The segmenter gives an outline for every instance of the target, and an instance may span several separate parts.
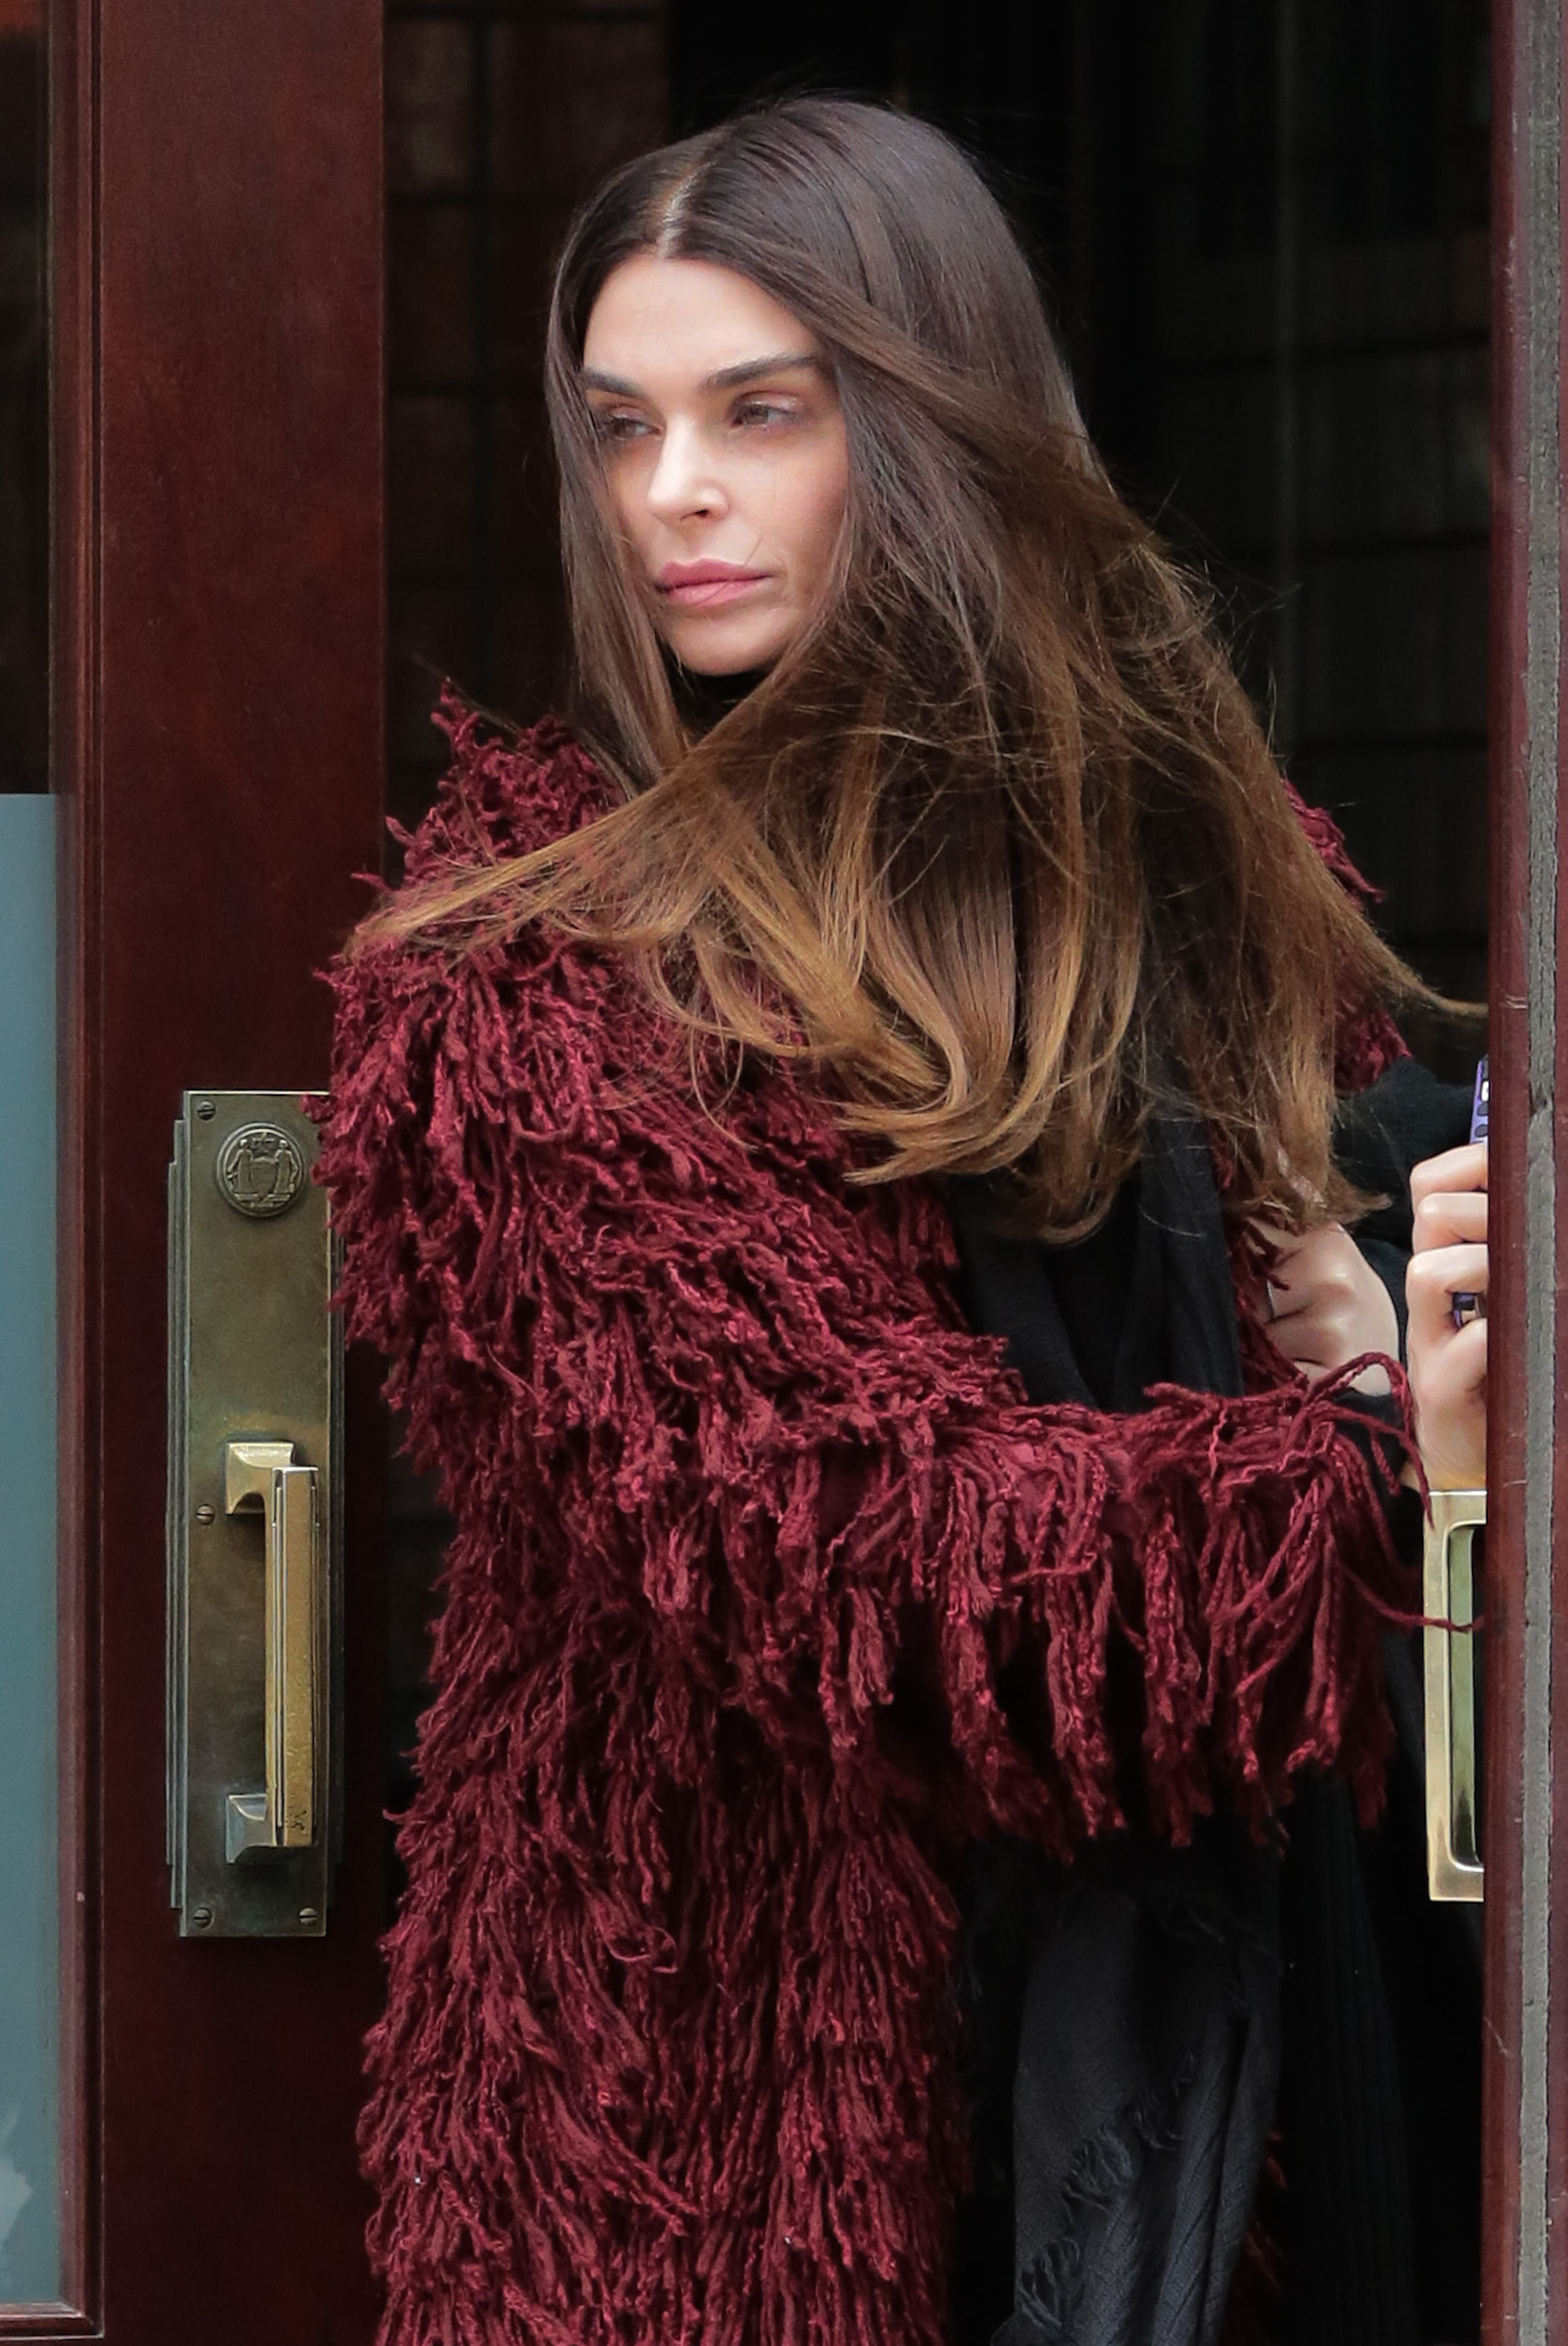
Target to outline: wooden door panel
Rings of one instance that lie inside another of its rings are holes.
[[[1568,59],[1562,0],[1493,0],[1493,363],[1492,1097],[1493,1161],[1486,1619],[1484,2160],[1483,2337],[1487,2346],[1552,2346],[1568,2335],[1568,2072],[1564,1869],[1553,1824],[1568,1809],[1568,1566],[1563,1550],[1568,1514],[1567,1223],[1558,1205],[1567,1173],[1558,1103],[1568,1082],[1568,1032],[1559,1015],[1565,904],[1558,873],[1562,800],[1563,572],[1563,76]]]
[[[269,0],[266,7],[192,9],[177,0],[56,0],[52,56],[56,342],[56,764],[66,820],[67,1190],[66,1710],[76,1769],[68,1792],[67,1908],[78,1923],[67,1987],[76,2119],[68,2316],[29,2332],[97,2323],[115,2346],[181,2340],[357,2346],[373,2326],[352,2142],[361,2035],[375,2008],[381,1899],[377,1445],[361,1424],[350,1509],[347,1851],[324,1943],[180,1943],[169,1906],[163,1825],[164,1177],[182,1086],[311,1086],[325,1076],[329,1005],[315,973],[364,902],[352,876],[379,862],[382,765],[381,15],[371,0]]]

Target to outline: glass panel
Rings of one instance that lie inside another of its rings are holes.
[[[61,2295],[56,1605],[56,1238],[55,801],[47,796],[0,794],[0,1091],[6,1138],[0,1153],[0,2301],[44,2301]]]
[[[55,806],[47,792],[46,311],[44,298],[43,33],[41,0],[0,0],[0,2304],[44,2304],[62,2297],[56,1550],[56,1210]]]

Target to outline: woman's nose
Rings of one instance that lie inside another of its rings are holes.
[[[648,509],[658,518],[669,523],[722,513],[727,504],[722,484],[708,458],[702,435],[696,428],[673,422],[667,423],[647,492]]]

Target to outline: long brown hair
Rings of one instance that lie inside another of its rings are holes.
[[[1335,1005],[1421,992],[1306,842],[1259,726],[1210,625],[1203,597],[1113,486],[1088,442],[1030,268],[1000,209],[960,150],[928,124],[869,104],[802,97],[751,112],[621,168],[577,216],[555,276],[546,369],[577,663],[574,719],[626,793],[626,804],[544,852],[484,866],[393,901],[361,935],[491,939],[536,917],[632,954],[665,1010],[738,1044],[817,1060],[870,1179],[1016,1166],[1034,1226],[1061,1235],[1092,1225],[1134,1163],[1149,1107],[1174,1083],[1207,1122],[1233,1170],[1232,1203],[1299,1219],[1338,1195],[1329,1159]],[[719,264],[754,280],[814,333],[831,361],[846,423],[851,484],[834,590],[803,638],[716,723],[697,723],[618,542],[579,375],[586,323],[600,287],[623,260],[647,251]]]

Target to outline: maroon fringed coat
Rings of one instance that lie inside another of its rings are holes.
[[[421,950],[382,949],[345,968],[324,1168],[346,1252],[349,1328],[391,1356],[389,1392],[456,1515],[413,1806],[401,1832],[410,1886],[390,1944],[389,2006],[372,2038],[363,2151],[381,2200],[372,2248],[389,2290],[389,2346],[942,2346],[949,2223],[962,2164],[953,2057],[952,1853],[963,1837],[1002,1828],[1060,1852],[1115,1824],[1127,1761],[1106,1724],[1107,1651],[1125,1639],[1147,1685],[1141,1777],[1149,1814],[1177,1839],[1217,1799],[1261,1820],[1306,1763],[1335,1764],[1373,1801],[1389,1739],[1378,1686],[1379,1605],[1409,1601],[1352,1397],[1288,1373],[1245,1317],[1246,1398],[1169,1392],[1135,1419],[1028,1404],[996,1341],[969,1332],[952,1300],[951,1230],[926,1186],[847,1187],[850,1149],[801,1073],[760,1063],[706,1109],[693,1099],[686,1038],[665,1028],[616,960],[534,932],[453,964]],[[412,849],[411,874],[542,843],[606,804],[603,779],[554,724],[504,748],[461,719],[453,781]],[[1002,1663],[1042,1687],[1040,1740],[1028,1749],[998,1704]],[[1349,1076],[1369,1079],[1389,1054],[1385,1029],[1352,1035]]]

